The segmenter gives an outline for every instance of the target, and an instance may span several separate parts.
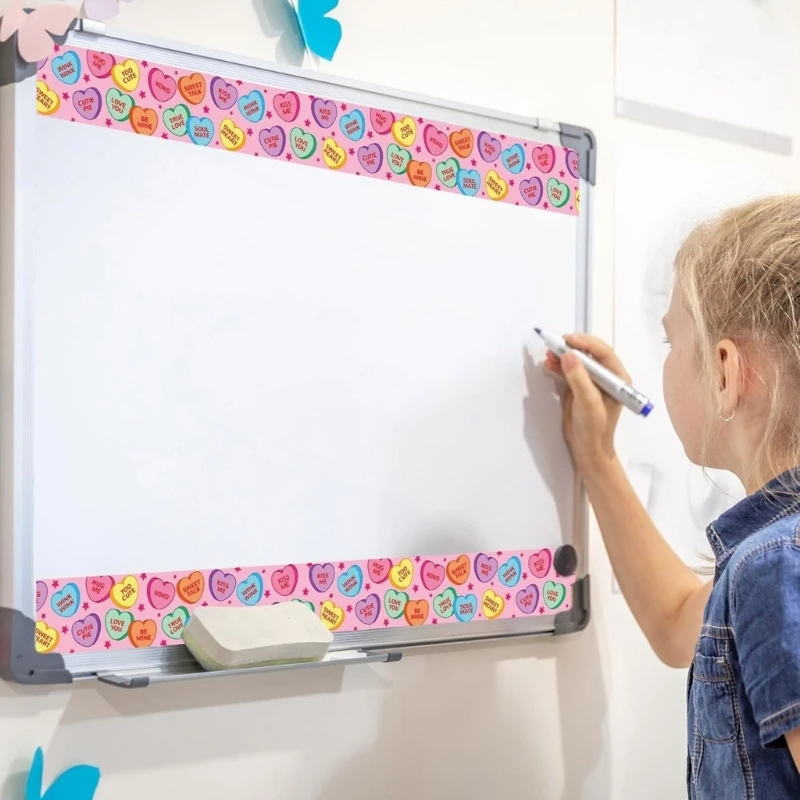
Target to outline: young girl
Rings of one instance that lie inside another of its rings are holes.
[[[768,198],[730,211],[694,230],[676,256],[672,298],[663,322],[670,348],[662,374],[668,415],[689,459],[698,465],[731,471],[741,480],[749,496],[709,525],[706,532],[716,560],[713,581],[704,582],[676,556],[641,506],[616,456],[613,439],[620,407],[597,389],[579,360],[567,353],[560,361],[549,352],[545,368],[567,379],[563,429],[600,526],[618,582],[637,621],[658,656],[669,666],[690,668],[688,684],[688,790],[695,800],[776,800],[800,797],[800,424],[800,196]],[[623,367],[609,346],[587,335],[572,335],[567,340],[628,380]]]

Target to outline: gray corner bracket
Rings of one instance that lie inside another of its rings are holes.
[[[581,177],[592,185],[596,184],[596,139],[592,131],[584,127],[576,126],[565,123],[560,123],[560,139],[563,146],[576,150],[579,155],[579,172]]]
[[[559,614],[555,618],[554,635],[562,635],[580,632],[588,626],[590,619],[590,577],[586,575],[575,582],[573,590],[573,602],[570,610]]]
[[[63,684],[72,682],[72,674],[66,669],[63,657],[58,654],[43,654],[36,651],[35,646],[36,629],[34,620],[26,617],[19,610],[0,607],[0,676],[6,681],[32,685]]]

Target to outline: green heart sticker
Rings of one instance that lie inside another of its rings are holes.
[[[436,168],[436,174],[442,184],[449,188],[455,187],[457,183],[457,177],[460,165],[457,159],[451,157],[444,161],[439,163]]]
[[[433,601],[433,607],[436,614],[442,618],[448,618],[453,615],[455,608],[455,602],[457,594],[453,587],[447,587],[443,592],[435,597]]]
[[[386,593],[384,599],[384,606],[387,613],[392,619],[399,619],[403,614],[405,607],[409,600],[409,595],[404,592],[400,592],[390,589]]]
[[[162,118],[167,129],[173,134],[177,136],[184,136],[187,131],[187,125],[190,114],[188,107],[184,104],[179,104],[172,108],[167,108],[163,113]]]
[[[294,127],[290,133],[290,146],[295,155],[299,158],[305,160],[311,157],[316,150],[317,144],[317,139],[310,133],[306,133],[301,127]]]
[[[562,584],[551,581],[547,581],[544,585],[543,590],[543,598],[546,606],[552,610],[557,609],[564,601],[566,594],[566,587]]]
[[[407,170],[408,164],[411,159],[411,153],[407,150],[399,147],[393,143],[387,147],[387,161],[392,171],[396,174],[404,174]]]
[[[551,178],[547,183],[546,189],[548,198],[553,206],[557,208],[561,208],[567,203],[570,197],[570,191],[567,185],[558,181],[557,179]]]
[[[106,94],[106,105],[111,116],[116,122],[123,122],[128,120],[131,110],[135,105],[135,101],[133,97],[123,93],[115,88],[110,88]]]
[[[105,628],[110,637],[116,641],[120,641],[126,637],[131,624],[134,620],[133,614],[126,611],[120,611],[112,608],[107,613],[105,617]]]
[[[315,614],[315,606],[313,602],[303,600],[296,598],[291,602],[299,603],[308,607]]]
[[[165,615],[161,623],[163,632],[171,639],[181,639],[182,635],[190,616],[188,610],[183,606],[179,606],[170,614]]]

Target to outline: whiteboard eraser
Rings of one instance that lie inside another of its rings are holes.
[[[322,621],[304,604],[292,601],[268,606],[244,607],[202,607],[195,610],[183,632],[183,639],[188,649],[200,664],[209,671],[254,667],[323,660],[333,640],[333,635]]]

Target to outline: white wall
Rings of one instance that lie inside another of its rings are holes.
[[[597,533],[592,538],[593,624],[587,632],[570,640],[508,643],[406,656],[399,664],[155,688],[137,693],[87,686],[50,692],[0,685],[0,800],[20,797],[21,777],[37,744],[45,747],[47,777],[75,762],[95,763],[104,772],[97,797],[283,798],[287,800],[431,798],[450,800],[523,797],[599,800],[671,800],[682,795],[684,782],[684,675],[657,664],[620,597],[611,594],[611,574]],[[345,36],[332,72],[432,95],[590,126],[600,140],[595,238],[594,328],[601,336],[611,336],[613,307],[613,151],[620,124],[613,119],[614,1],[410,0],[398,5],[366,0],[340,0]],[[292,57],[291,47],[263,36],[261,25],[277,28],[247,0],[135,0],[122,8],[119,24],[145,32],[263,58]]]

